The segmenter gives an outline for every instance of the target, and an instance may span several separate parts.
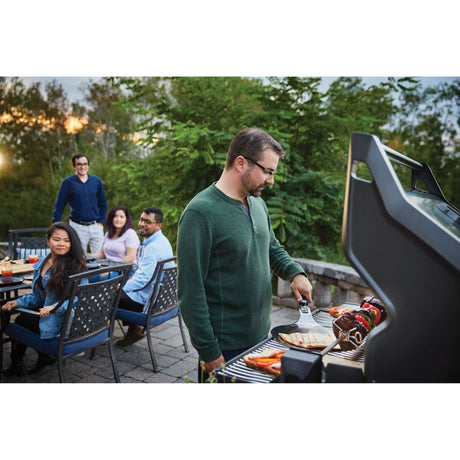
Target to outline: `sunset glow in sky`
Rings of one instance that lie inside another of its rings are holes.
[[[41,114],[36,117],[30,117],[27,115],[20,112],[18,108],[12,107],[11,113],[5,112],[0,115],[0,124],[4,124],[13,122],[17,124],[41,125],[43,130],[55,129],[56,121],[54,117],[50,118],[46,118],[45,114]],[[89,122],[85,118],[73,116],[69,116],[64,123],[67,133],[71,134],[75,134],[81,131]]]
[[[84,126],[88,124],[88,120],[74,116],[69,116],[71,117],[68,117],[64,124],[64,125],[68,134],[75,134],[79,132],[83,129]]]

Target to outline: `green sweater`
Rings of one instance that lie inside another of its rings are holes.
[[[272,295],[270,270],[279,277],[290,280],[299,273],[306,274],[301,266],[293,261],[274,236],[267,208],[262,198],[248,197],[251,220],[243,209],[241,201],[230,198],[213,185],[196,195],[180,217],[177,249],[178,263],[178,294],[180,311],[189,331],[192,344],[197,350],[201,359],[207,362],[217,359],[223,350],[232,350],[251,347],[263,340],[269,332]]]

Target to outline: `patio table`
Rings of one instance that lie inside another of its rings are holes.
[[[18,290],[31,289],[32,283],[32,273],[34,269],[34,264],[25,263],[24,261],[11,261],[10,266],[12,273],[13,282],[6,282],[9,280],[0,278],[0,300],[10,300],[18,296]],[[12,298],[12,293],[14,294]]]

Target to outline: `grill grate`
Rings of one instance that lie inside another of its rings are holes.
[[[276,377],[273,375],[255,370],[247,366],[244,361],[242,356],[239,356],[230,361],[226,364],[225,368],[218,371],[217,374],[223,381],[230,381],[234,378],[241,382],[254,383],[269,383]],[[270,338],[253,348],[245,352],[244,355],[251,353],[257,353],[269,348],[274,348],[282,350],[288,350],[287,346],[272,338]]]
[[[220,369],[215,373],[219,380],[225,382],[230,382],[234,381],[246,383],[272,383],[276,377],[273,375],[256,370],[248,367],[243,360],[243,356],[249,353],[257,353],[269,348],[274,348],[282,350],[286,350],[290,348],[296,348],[280,342],[273,338],[269,338],[252,348],[248,350],[243,354],[231,360],[226,364],[224,369]],[[362,346],[355,350],[347,351],[330,351],[328,355],[340,358],[364,363],[365,340]],[[318,309],[312,312],[315,320],[319,325],[332,328],[332,323],[333,319],[327,310]],[[358,308],[359,305],[351,304],[345,307]]]

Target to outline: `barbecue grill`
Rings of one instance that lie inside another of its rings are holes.
[[[460,211],[447,202],[428,165],[413,160],[383,145],[376,136],[354,133],[351,137],[342,239],[344,251],[353,266],[387,307],[388,319],[368,335],[365,356],[365,381],[388,382],[460,382]],[[403,188],[393,165],[411,170],[411,187],[406,192]],[[360,178],[357,173],[359,163],[364,163],[372,176],[371,180]]]
[[[333,355],[351,363],[363,362],[362,382],[460,382],[460,211],[447,202],[428,165],[412,159],[382,144],[376,136],[358,133],[351,135],[344,210],[342,242],[345,254],[352,265],[383,302],[387,311],[387,319],[369,333],[364,344],[350,356],[344,356],[342,352],[331,351],[324,356],[316,354],[323,365],[320,381],[359,381],[361,377],[356,378],[356,367],[325,363]],[[278,378],[246,368],[241,355],[228,362],[217,374],[219,380],[249,382],[297,381],[284,374],[286,352],[282,360],[282,374]],[[272,337],[246,352],[259,351],[267,347],[289,348]],[[319,323],[329,327],[332,319],[326,311],[316,310],[313,315]],[[411,174],[409,190],[404,190],[398,175],[401,169]],[[302,366],[302,355],[288,357]]]

